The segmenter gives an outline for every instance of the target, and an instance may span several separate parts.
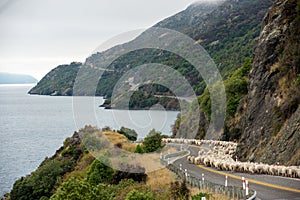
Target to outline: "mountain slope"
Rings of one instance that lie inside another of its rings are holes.
[[[4,73],[0,73],[0,84],[22,84],[37,83],[38,81],[33,77],[29,75],[19,74]]]
[[[207,50],[221,70],[222,74],[226,77],[235,69],[239,68],[246,58],[252,55],[254,45],[256,44],[255,38],[259,35],[260,23],[267,9],[271,4],[269,0],[254,1],[252,0],[228,0],[223,3],[211,3],[205,2],[194,4],[189,7],[180,13],[158,23],[155,27],[168,28],[176,30],[186,34],[199,42]],[[96,95],[105,96],[110,97],[114,86],[121,76],[129,70],[137,66],[147,63],[160,63],[170,66],[180,72],[189,82],[198,95],[202,94],[205,88],[205,84],[200,75],[187,61],[178,56],[166,51],[150,49],[144,49],[131,52],[115,60],[109,67],[110,71],[105,71],[98,85]],[[47,82],[48,87],[44,87],[46,84],[38,84],[30,93],[51,95],[49,94],[65,95],[64,89],[68,88],[72,89],[72,83],[68,87],[65,83],[59,84],[55,83],[63,79],[62,73],[66,73],[67,70],[62,67],[57,70],[56,77],[49,73]],[[97,53],[86,59],[86,64],[95,67],[99,65],[99,58],[103,53]],[[108,50],[113,53],[118,48],[114,47]],[[82,95],[86,95],[83,91]]]
[[[72,62],[70,65],[61,65],[56,68],[52,70],[44,77],[39,82],[36,86],[29,91],[30,94],[49,95],[69,96],[72,95],[73,87],[76,76],[80,66],[81,66],[81,63]]]
[[[240,144],[238,150],[238,156],[244,160],[258,161],[270,163],[274,163],[278,162],[286,164],[296,165],[300,165],[300,106],[300,29],[300,0],[277,0],[264,19],[263,24],[263,29],[260,35],[258,45],[255,50],[253,64],[253,68],[250,73],[249,88],[249,93],[240,106],[239,112],[236,118],[236,125],[232,130],[241,132]]]

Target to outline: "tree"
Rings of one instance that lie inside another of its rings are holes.
[[[148,134],[146,138],[144,140],[142,144],[143,144],[143,148],[145,153],[154,152],[159,150],[163,147],[162,144],[162,137],[161,132],[159,132],[154,129],[152,129]]]
[[[117,131],[119,133],[124,135],[131,141],[136,141],[137,139],[138,134],[136,132],[134,129],[124,128],[126,127],[121,127],[121,129]]]

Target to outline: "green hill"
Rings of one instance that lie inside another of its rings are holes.
[[[261,22],[263,17],[271,3],[269,0],[243,0],[241,1],[229,0],[222,3],[213,3],[205,2],[193,4],[183,11],[158,23],[154,27],[168,28],[179,31],[191,37],[202,45],[208,52],[214,60],[225,78],[229,75],[236,69],[240,67],[246,58],[251,56],[261,28]],[[147,63],[159,63],[170,66],[182,74],[190,83],[197,95],[202,94],[206,86],[198,72],[192,67],[190,63],[178,56],[166,51],[154,49],[143,49],[130,52],[114,61],[103,74],[97,88],[96,95],[110,97],[117,81],[129,70],[137,66]],[[54,95],[72,95],[72,88],[79,66],[75,66],[71,65],[60,66],[45,76],[29,93],[31,94]],[[99,66],[100,58],[102,53],[98,52],[87,59],[85,64],[95,67]],[[154,93],[162,94],[165,89],[154,87]],[[120,46],[107,50],[113,54]],[[90,95],[88,91],[82,91],[80,95]],[[148,104],[140,108],[147,108],[152,106]],[[132,41],[125,45],[129,45],[135,41]],[[146,92],[145,97],[150,95]]]

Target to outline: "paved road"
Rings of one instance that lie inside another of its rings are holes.
[[[201,165],[198,166],[193,164],[188,163],[185,157],[175,161],[173,164],[178,167],[181,163],[183,169],[187,169],[189,173],[200,178],[203,172],[205,175],[205,179],[211,182],[219,184],[224,184],[225,180],[225,175],[229,176],[228,177],[228,185],[238,186],[242,186],[242,176],[249,180],[249,185],[250,189],[257,191],[257,199],[266,200],[300,200],[300,179],[295,179],[284,177],[265,175],[255,175],[244,173],[239,173],[220,171],[210,167],[205,167]],[[199,147],[189,146],[189,148],[191,155],[197,156],[199,149]]]

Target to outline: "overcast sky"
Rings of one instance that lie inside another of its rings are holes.
[[[83,62],[99,45],[112,37],[121,33],[137,29],[150,27],[163,19],[183,10],[196,0],[0,0],[0,72],[24,73],[32,75],[38,79],[40,79],[48,72],[59,64],[68,64],[73,61],[79,61]]]

